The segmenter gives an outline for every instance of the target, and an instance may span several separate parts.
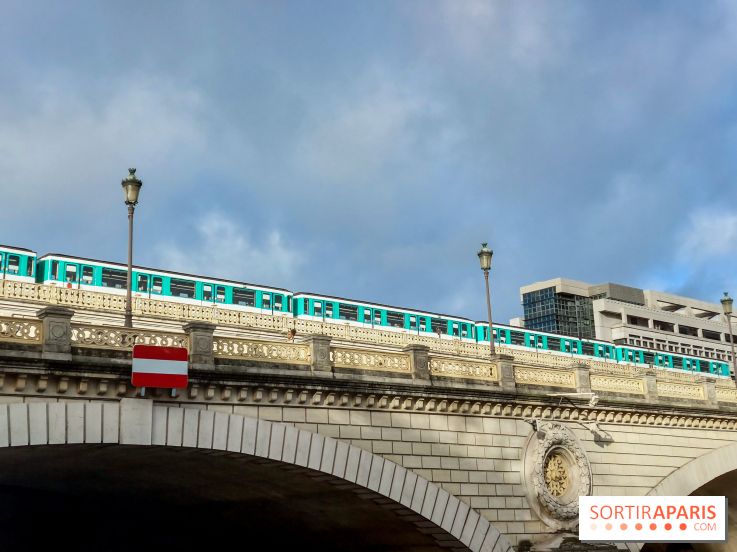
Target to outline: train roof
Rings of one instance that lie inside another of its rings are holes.
[[[31,249],[23,248],[15,246],[5,245],[0,244],[0,249],[3,249],[15,252],[24,253],[32,253],[36,257],[37,253]]]
[[[420,315],[426,315],[461,321],[468,322],[473,324],[473,320],[463,317],[433,312],[429,311],[383,304],[374,302],[353,299],[309,292],[300,291],[293,294],[293,297],[304,296],[308,296],[313,298],[332,299],[365,306],[386,308],[398,311],[402,311]]]
[[[208,281],[209,283],[220,284],[242,287],[251,287],[266,290],[283,292],[290,295],[292,292],[287,289],[250,283],[192,274],[180,272],[176,272],[137,265],[133,265],[134,269],[151,272],[157,274],[168,276],[185,277]],[[61,259],[94,263],[101,265],[108,265],[112,267],[120,267],[127,270],[127,264],[88,258],[72,256],[58,253],[48,253],[38,258],[39,261],[53,257]]]

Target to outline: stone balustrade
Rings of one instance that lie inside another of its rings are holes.
[[[315,373],[375,374],[449,385],[480,385],[503,392],[524,393],[595,393],[604,399],[691,404],[709,408],[737,405],[737,391],[732,380],[712,375],[642,367],[636,365],[516,349],[502,345],[491,360],[486,345],[328,323],[143,299],[137,299],[136,313],[178,318],[191,317],[181,333],[144,329],[74,323],[69,305],[100,310],[122,311],[122,302],[107,294],[6,281],[0,284],[0,297],[53,303],[38,311],[38,318],[0,317],[0,342],[20,343],[41,349],[44,359],[71,360],[75,350],[94,349],[129,352],[136,343],[190,348],[192,366],[200,370],[209,370],[228,362],[242,361],[255,366],[278,365],[308,368]],[[233,326],[271,331],[272,340],[234,337]],[[290,328],[300,337],[293,340],[284,337]],[[228,335],[215,335],[221,327]]]

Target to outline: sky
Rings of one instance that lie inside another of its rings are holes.
[[[643,2],[423,0],[221,2],[34,2],[3,0],[0,22],[0,243],[125,263],[127,252],[127,217],[120,182],[133,166],[144,183],[135,216],[135,264],[484,319],[486,315],[483,275],[476,254],[483,240],[494,250],[491,284],[494,319],[503,322],[521,313],[519,286],[560,276],[594,283],[611,282],[681,294],[716,302],[725,289],[737,296],[737,2],[676,0]]]

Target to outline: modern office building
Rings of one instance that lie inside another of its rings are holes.
[[[523,286],[520,290],[524,313],[524,327],[583,338],[597,338],[615,343],[731,361],[729,329],[721,305],[652,290],[646,290],[610,283],[594,285],[578,281],[558,278]],[[737,318],[732,317],[733,328],[737,329]]]

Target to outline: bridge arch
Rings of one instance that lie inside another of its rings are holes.
[[[511,552],[512,548],[507,538],[477,512],[440,487],[391,461],[342,441],[288,425],[240,415],[199,409],[155,405],[151,399],[123,399],[119,401],[93,401],[43,402],[0,404],[0,448],[54,445],[130,445],[150,447],[187,448],[243,455],[292,466],[358,487],[381,497],[388,503],[411,511],[418,527],[431,528],[431,532],[450,535],[470,551]]]
[[[701,489],[716,479],[731,473],[737,471],[737,442],[713,450],[692,460],[679,468],[666,477],[646,494],[649,496],[688,496]],[[646,546],[642,543],[628,543],[627,548],[632,552],[638,552]],[[736,530],[731,520],[732,516],[731,511],[728,520],[728,539],[730,540]],[[702,545],[702,549],[707,550],[710,545]]]
[[[671,496],[687,496],[716,478],[733,471],[737,470],[737,442],[729,445],[715,449],[701,456],[695,458],[678,469],[665,478],[648,493],[648,495]]]

